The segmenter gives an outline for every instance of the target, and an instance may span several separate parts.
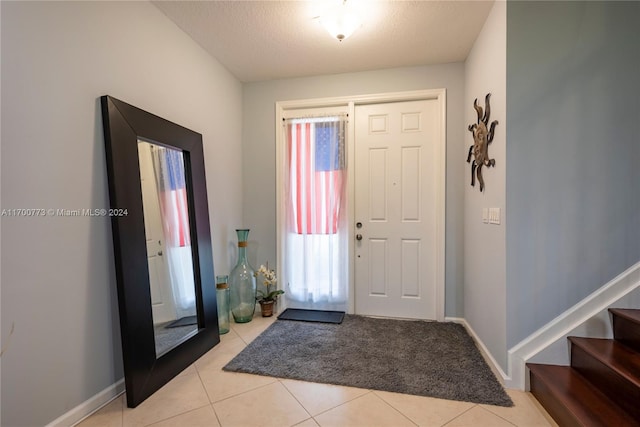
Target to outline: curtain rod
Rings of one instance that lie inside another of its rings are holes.
[[[307,114],[294,117],[291,117],[287,118],[283,117],[282,120],[283,122],[287,120],[296,120],[315,119],[330,118],[334,118],[349,117],[349,113],[334,113],[330,114],[324,113],[322,114]]]

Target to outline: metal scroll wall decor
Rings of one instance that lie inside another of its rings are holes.
[[[497,120],[493,121],[488,128],[490,117],[490,92],[485,96],[485,109],[478,105],[477,97],[474,101],[474,108],[477,113],[477,122],[468,126],[468,130],[472,132],[474,143],[470,146],[467,159],[467,163],[471,163],[471,186],[475,186],[476,176],[479,183],[480,191],[484,191],[484,180],[482,174],[482,170],[483,166],[491,167],[495,165],[495,159],[489,158],[488,151],[488,147],[494,137],[494,129],[498,122]]]

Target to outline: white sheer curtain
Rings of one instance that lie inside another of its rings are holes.
[[[177,318],[195,315],[195,287],[190,236],[189,220],[185,176],[184,160],[182,152],[174,149],[169,149],[153,145],[152,150],[152,156],[159,198],[161,215],[165,239],[166,257],[168,264]]]
[[[347,176],[345,139],[347,122],[347,115],[334,115],[325,117],[286,119],[283,124],[286,137],[286,169],[285,173],[286,227],[284,239],[284,276],[285,296],[288,307],[339,310],[347,310],[348,280],[348,263],[346,191]]]

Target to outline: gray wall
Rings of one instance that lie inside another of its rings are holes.
[[[109,94],[185,126],[203,134],[216,268],[229,270],[228,243],[234,241],[233,222],[242,215],[241,195],[241,84],[151,4],[144,2],[1,2],[2,61],[1,68],[2,113],[1,208],[63,208],[72,209],[109,207],[99,96]],[[117,382],[123,377],[110,223],[110,218],[62,217],[3,217],[2,221],[1,284],[2,343],[9,343],[2,357],[2,426],[34,426],[47,424]],[[16,330],[9,340],[8,334],[13,324]]]
[[[507,345],[511,347],[620,273],[640,259],[640,141],[638,127],[640,120],[640,25],[640,2],[519,2],[508,2],[507,49],[507,161],[506,194],[508,215],[506,248],[507,266]]]
[[[506,305],[505,224],[508,220],[505,203],[506,149],[507,144],[506,133],[506,3],[496,1],[465,63],[465,125],[477,123],[477,115],[473,105],[475,98],[484,111],[486,94],[491,92],[490,105],[490,122],[497,120],[493,141],[488,148],[489,157],[495,159],[495,167],[483,168],[485,190],[480,193],[478,181],[474,187],[470,186],[471,169],[469,164],[464,164],[464,318],[505,372],[507,370],[506,323]],[[501,225],[482,223],[483,208],[501,208]],[[471,132],[466,131],[463,152],[458,153],[457,159],[460,163],[465,159],[473,139]]]
[[[464,136],[463,105],[464,68],[462,63],[405,68],[253,83],[244,85],[243,102],[243,170],[244,224],[252,229],[250,239],[256,249],[252,261],[258,264],[267,261],[275,264],[276,257],[275,118],[275,102],[279,101],[427,89],[447,88],[447,129],[446,256],[446,316],[463,317],[462,274],[462,212],[463,206],[462,181],[466,180],[465,169],[460,159]]]

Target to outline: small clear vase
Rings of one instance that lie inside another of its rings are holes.
[[[235,323],[246,323],[251,321],[255,312],[256,298],[256,280],[253,269],[247,259],[247,239],[250,230],[246,229],[236,230],[238,241],[238,260],[236,265],[232,270],[229,276],[230,298],[230,307]]]
[[[219,335],[228,333],[230,329],[230,316],[229,312],[230,300],[230,291],[228,283],[228,275],[216,276],[216,292],[218,316]]]

